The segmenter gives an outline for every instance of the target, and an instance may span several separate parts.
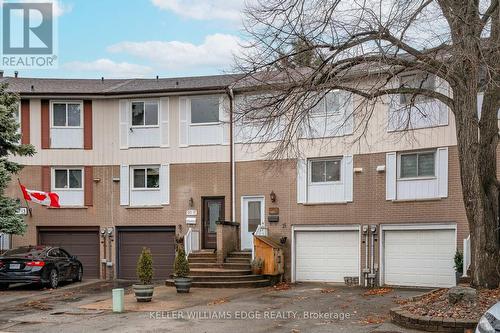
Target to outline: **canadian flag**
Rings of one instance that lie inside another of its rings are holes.
[[[24,197],[27,201],[31,201],[42,205],[56,208],[60,208],[59,197],[57,193],[51,192],[46,192],[26,189],[26,187],[21,184],[20,185]]]

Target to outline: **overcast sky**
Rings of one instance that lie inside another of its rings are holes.
[[[20,70],[20,75],[26,77],[46,77],[107,78],[154,77],[158,75],[162,77],[201,75],[225,73],[231,69],[232,54],[238,52],[240,39],[242,35],[242,8],[245,0],[57,0],[56,9],[58,21],[59,69],[41,70]],[[11,71],[6,71],[6,75],[12,75]]]

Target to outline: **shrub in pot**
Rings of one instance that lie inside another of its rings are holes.
[[[463,273],[463,255],[460,251],[456,251],[454,258],[454,266],[456,274],[456,282],[458,285],[459,280]]]
[[[179,245],[177,251],[174,263],[174,283],[176,287],[178,293],[188,293],[192,284],[192,280],[189,277],[189,271],[190,273],[189,264],[185,252],[182,246]]]
[[[253,275],[254,274],[259,275],[262,273],[263,265],[264,264],[263,259],[259,258],[256,258],[252,261],[251,266]]]
[[[154,289],[154,285],[152,284],[153,274],[153,261],[151,253],[149,249],[143,248],[137,264],[137,269],[136,269],[138,280],[141,282],[138,284],[134,284],[133,288],[136,298],[138,302],[150,302],[153,296]]]

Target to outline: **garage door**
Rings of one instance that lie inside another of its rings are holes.
[[[137,280],[136,270],[138,258],[144,246],[150,249],[153,257],[154,277],[155,280],[166,279],[172,274],[175,255],[175,233],[174,229],[169,227],[165,228],[140,228],[118,228],[118,278]]]
[[[455,238],[455,230],[413,230],[409,231],[395,230],[390,230],[384,231],[384,282],[388,285],[414,286],[437,287],[449,287],[455,285],[455,275],[453,265],[453,259],[456,247]]]
[[[100,255],[99,250],[99,233],[98,229],[92,230],[51,229],[47,229],[39,229],[38,236],[39,244],[53,246],[61,247],[66,250],[72,255],[76,255],[82,263],[84,271],[84,278],[99,278],[99,259]]]
[[[296,281],[313,281],[344,282],[344,277],[359,277],[359,231],[295,231],[295,277]]]

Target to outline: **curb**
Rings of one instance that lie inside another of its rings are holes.
[[[464,319],[457,319],[441,317],[418,316],[406,311],[401,306],[390,310],[391,321],[396,324],[406,328],[417,329],[432,332],[438,332],[461,333],[468,329],[474,329],[478,323],[478,320]]]

